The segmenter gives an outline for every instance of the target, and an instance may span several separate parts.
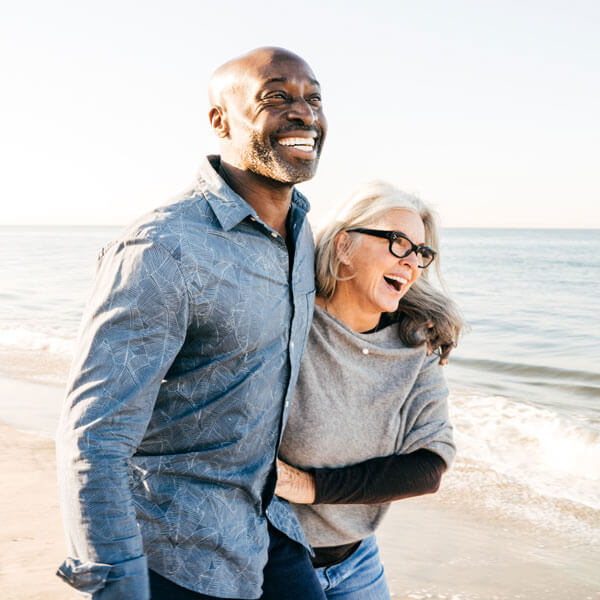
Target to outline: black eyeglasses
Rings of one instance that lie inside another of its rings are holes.
[[[417,259],[417,264],[419,268],[426,268],[434,261],[437,251],[427,246],[416,246],[410,239],[400,232],[362,228],[356,228],[347,231],[350,232],[355,232],[382,238],[388,239],[390,253],[398,258],[404,258],[411,254],[411,252],[415,252]]]

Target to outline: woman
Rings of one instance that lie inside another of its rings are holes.
[[[277,495],[291,501],[315,553],[313,563],[328,599],[377,600],[390,597],[373,534],[391,501],[437,491],[442,475],[456,454],[447,409],[447,391],[441,369],[464,324],[453,302],[429,282],[427,269],[437,256],[437,232],[433,214],[422,201],[379,181],[359,190],[342,216],[327,226],[318,238],[316,252],[317,297],[314,318],[292,408],[281,445]]]

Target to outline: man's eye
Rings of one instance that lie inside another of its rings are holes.
[[[320,104],[322,100],[322,99],[320,95],[315,94],[315,95],[310,96],[308,99],[308,101],[314,104]]]
[[[268,95],[267,98],[268,99],[285,100],[287,97],[285,93],[283,92],[275,92]]]

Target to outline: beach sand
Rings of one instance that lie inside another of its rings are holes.
[[[435,496],[410,499],[394,504],[378,532],[383,560],[394,599],[493,600],[525,599],[534,600],[598,600],[600,596],[600,575],[598,571],[598,551],[593,555],[576,543],[507,517],[499,518],[490,514],[485,510],[465,510],[452,505],[444,491]]]
[[[0,542],[0,597],[4,600],[45,600],[81,598],[79,594],[74,593],[54,575],[57,567],[66,555],[64,538],[58,503],[54,451],[54,442],[50,439],[17,431],[11,427],[0,423],[0,438],[2,442],[2,452],[0,456]]]
[[[564,538],[547,527],[529,524],[513,515],[501,515],[491,507],[479,506],[476,492],[466,497],[459,487],[452,485],[452,471],[447,477],[448,482],[438,494],[394,503],[378,533],[382,555],[394,599],[485,600],[529,599],[560,600],[600,600],[600,576],[596,573],[600,551],[590,552],[589,544]],[[0,455],[0,599],[5,600],[51,600],[81,598],[55,576],[56,569],[66,554],[57,496],[54,444],[51,439],[0,423],[3,451]],[[0,379],[0,402],[5,406],[11,405],[6,399],[38,392],[45,387],[44,402],[50,401],[55,406],[61,390],[56,388]],[[456,468],[460,471],[467,471],[485,485],[499,485],[498,496],[503,496],[500,484],[478,474],[476,466],[460,462]]]

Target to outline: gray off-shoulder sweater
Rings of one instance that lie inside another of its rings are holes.
[[[375,457],[410,453],[420,449],[426,449],[439,455],[449,467],[455,455],[452,428],[448,420],[447,389],[438,356],[426,356],[425,345],[414,348],[405,346],[400,340],[396,323],[370,334],[357,333],[316,305],[312,326],[279,456],[298,468],[334,468],[359,463]],[[303,505],[293,504],[309,542],[315,547],[344,545],[363,539],[373,533],[387,510],[390,504],[331,504]]]

